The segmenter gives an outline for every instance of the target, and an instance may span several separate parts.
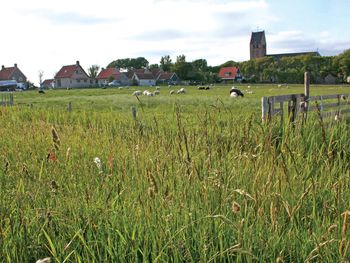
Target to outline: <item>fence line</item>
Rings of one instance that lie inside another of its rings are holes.
[[[1,93],[1,97],[0,104],[2,106],[13,106],[14,102],[14,100],[13,93]]]
[[[288,113],[289,121],[293,123],[299,115],[303,115],[303,120],[306,121],[308,113],[311,112],[319,111],[322,117],[333,117],[338,120],[343,115],[350,113],[350,94],[336,94],[326,95],[310,96],[310,77],[307,71],[305,72],[304,87],[304,93],[300,94],[280,95],[278,96],[262,97],[262,121],[270,121],[275,116],[280,116],[282,122],[286,112]]]

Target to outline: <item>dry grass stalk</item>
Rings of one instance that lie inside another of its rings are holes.
[[[60,146],[60,139],[58,135],[57,131],[53,125],[51,130],[52,132],[52,136],[53,144],[56,150],[59,150]]]
[[[347,230],[348,217],[350,213],[350,211],[345,211],[342,215],[344,216],[343,223],[342,233],[345,238]]]

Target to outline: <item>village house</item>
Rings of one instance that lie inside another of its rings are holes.
[[[222,67],[219,72],[218,77],[225,83],[230,83],[240,81],[242,80],[242,76],[240,71],[238,67]]]
[[[144,73],[135,72],[132,77],[131,80],[132,84],[135,84],[139,86],[155,86],[156,84],[156,80],[155,78],[151,72],[147,73],[148,72]]]
[[[180,81],[180,80],[176,73],[170,72],[161,72],[160,74],[159,72],[157,79],[156,77],[157,83],[158,84],[162,84],[175,85],[179,83]]]
[[[0,81],[16,81],[17,83],[17,87],[23,88],[27,88],[27,79],[26,77],[18,67],[15,63],[13,67],[5,67],[3,64],[0,71]]]
[[[41,83],[40,88],[45,89],[50,89],[55,87],[55,80],[53,79],[47,79],[45,80]]]
[[[96,78],[97,80],[97,84],[100,86],[106,86],[109,82],[114,80],[118,82],[120,85],[125,86],[129,85],[130,83],[129,79],[125,73],[119,71],[119,69],[115,68],[106,68],[105,70],[103,67],[101,71]]]
[[[60,70],[55,76],[55,88],[75,88],[88,87],[92,85],[92,81],[90,78],[81,66],[78,60],[75,65],[71,65],[63,66]]]

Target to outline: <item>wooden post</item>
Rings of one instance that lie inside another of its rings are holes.
[[[70,101],[67,106],[68,113],[69,112],[73,111],[72,110],[72,104]]]
[[[134,120],[136,121],[136,117],[137,113],[136,108],[137,107],[133,106],[131,108],[132,115]]]
[[[310,93],[310,76],[309,72],[305,72],[304,75],[304,97],[303,108],[304,106],[303,113],[303,121],[305,122],[307,118],[308,110],[309,99]],[[300,105],[297,105],[297,107],[300,107]]]
[[[268,121],[268,117],[267,117],[269,109],[267,108],[269,108],[268,99],[267,97],[262,97],[261,101],[262,103],[262,121],[265,122],[266,122],[267,119]]]

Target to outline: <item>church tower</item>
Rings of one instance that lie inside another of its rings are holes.
[[[251,61],[253,59],[260,58],[266,56],[266,44],[265,33],[264,31],[260,31],[258,32],[252,32],[250,43],[250,57]]]

